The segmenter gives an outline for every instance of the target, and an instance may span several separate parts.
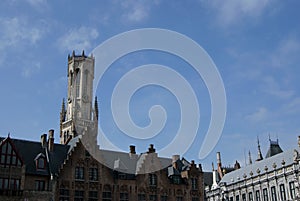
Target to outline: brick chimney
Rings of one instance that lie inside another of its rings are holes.
[[[135,146],[134,145],[130,145],[130,154],[136,154]]]
[[[52,129],[49,130],[48,146],[48,149],[51,153],[53,151],[54,145],[54,130]]]
[[[156,150],[155,149],[153,144],[150,144],[150,147],[148,149],[148,153],[155,153]]]
[[[44,149],[47,145],[47,134],[42,134],[41,137],[41,145]]]

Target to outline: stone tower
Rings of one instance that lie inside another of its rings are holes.
[[[72,54],[68,56],[68,93],[66,103],[64,99],[63,101],[60,116],[60,144],[66,144],[74,137],[81,135],[88,135],[89,140],[96,142],[98,126],[98,105],[96,97],[95,99],[93,108],[93,90],[94,68],[94,63],[95,61],[93,56],[86,56],[83,51],[81,55],[75,55],[74,50]]]

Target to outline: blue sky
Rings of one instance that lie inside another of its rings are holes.
[[[146,127],[149,123],[147,116],[149,108],[154,104],[162,104],[168,114],[167,123],[161,133],[150,140],[138,141],[130,138],[120,132],[113,123],[110,108],[110,97],[115,83],[128,71],[137,66],[152,63],[157,63],[168,66],[177,71],[189,81],[198,98],[201,115],[200,127],[197,136],[190,148],[184,155],[188,159],[203,163],[205,169],[210,170],[217,151],[221,151],[222,158],[225,165],[232,165],[236,159],[244,166],[244,153],[251,150],[253,160],[257,157],[256,136],[260,138],[263,154],[267,153],[269,134],[274,140],[278,137],[283,150],[297,146],[297,137],[300,133],[300,91],[299,78],[300,48],[299,1],[260,0],[196,1],[141,1],[125,0],[76,2],[72,1],[18,0],[3,0],[0,7],[0,84],[1,100],[0,109],[1,113],[0,135],[5,136],[10,132],[12,137],[34,140],[39,140],[41,134],[52,128],[56,131],[56,137],[58,141],[59,127],[59,114],[62,100],[67,94],[67,56],[72,50],[90,52],[104,41],[122,32],[143,28],[160,28],[172,30],[188,36],[204,48],[216,64],[224,83],[227,100],[227,111],[226,120],[222,135],[216,147],[206,159],[198,161],[198,154],[204,134],[208,127],[210,118],[210,99],[204,83],[186,63],[172,55],[157,51],[146,51],[129,54],[114,63],[97,87],[100,113],[100,125],[109,139],[126,151],[130,143],[137,144],[137,152],[144,152],[151,142],[159,149],[165,146],[176,132],[180,118],[180,111],[176,97],[162,87],[148,86],[138,91],[132,98],[130,105],[130,112],[135,123]]]

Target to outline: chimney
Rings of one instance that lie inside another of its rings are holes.
[[[46,143],[47,138],[47,134],[42,134],[41,137],[41,145],[44,149],[47,145],[47,141]]]
[[[221,157],[220,152],[217,152],[217,165],[218,167],[222,167],[221,161]]]
[[[150,144],[150,147],[148,149],[148,153],[155,153],[154,145],[152,144]]]
[[[135,147],[134,145],[130,145],[130,154],[136,154]]]
[[[180,158],[180,155],[173,155],[172,158],[172,164],[175,169],[177,169],[177,162]]]
[[[49,130],[48,146],[48,149],[51,153],[53,151],[54,145],[54,130],[52,129]]]

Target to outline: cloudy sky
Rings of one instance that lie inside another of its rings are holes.
[[[168,118],[162,131],[152,138],[145,140],[135,140],[121,132],[113,121],[110,106],[110,98],[115,85],[122,76],[137,66],[153,63],[158,63],[174,69],[190,83],[198,99],[201,118],[197,135],[187,152],[182,154],[188,159],[203,163],[205,169],[210,170],[217,151],[221,151],[224,165],[232,165],[237,158],[242,165],[246,164],[244,154],[251,150],[253,160],[257,157],[256,140],[258,135],[261,142],[263,154],[266,154],[269,143],[269,135],[274,141],[278,138],[282,148],[287,149],[297,146],[297,137],[300,133],[300,87],[299,83],[300,69],[300,48],[299,1],[239,0],[220,1],[216,0],[165,1],[161,0],[145,1],[124,0],[79,2],[69,1],[23,0],[3,0],[0,7],[0,84],[1,99],[0,110],[0,136],[6,136],[10,131],[11,137],[34,140],[39,140],[41,134],[52,128],[56,131],[56,141],[59,137],[59,115],[62,99],[67,95],[67,55],[74,50],[79,53],[83,50],[89,53],[106,40],[120,33],[140,28],[158,28],[171,30],[183,34],[198,43],[212,58],[222,78],[226,92],[227,104],[226,122],[221,137],[213,151],[203,160],[198,159],[199,150],[209,125],[211,114],[210,97],[204,82],[187,63],[173,55],[157,51],[136,52],[122,57],[107,70],[107,74],[99,84],[96,92],[99,100],[100,118],[100,126],[108,139],[125,151],[129,144],[136,144],[138,153],[145,151],[149,143],[154,143],[158,150],[169,144],[180,126],[180,102],[174,94],[162,87],[150,85],[139,90],[133,95],[130,104],[130,113],[134,122],[143,128],[149,124],[148,112],[152,105],[161,105],[165,108]]]

